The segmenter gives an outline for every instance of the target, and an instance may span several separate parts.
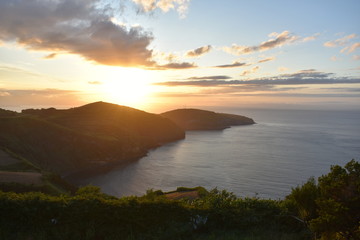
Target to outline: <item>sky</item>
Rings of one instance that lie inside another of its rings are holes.
[[[263,0],[244,1],[240,0],[34,0],[0,0],[0,108],[15,110],[30,108],[65,108],[74,107],[97,101],[104,101],[132,107],[156,113],[177,108],[202,108],[206,109],[239,108],[333,109],[360,109],[360,0],[319,0],[315,1]]]

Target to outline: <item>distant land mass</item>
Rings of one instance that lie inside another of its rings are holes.
[[[41,169],[55,172],[64,176],[75,175],[80,172],[92,169],[96,171],[100,169],[138,159],[146,155],[149,150],[165,143],[185,138],[185,132],[173,122],[157,114],[152,114],[128,107],[102,102],[97,102],[80,107],[64,110],[58,110],[54,108],[44,109],[28,109],[18,113],[4,110],[0,111],[0,146],[28,160]]]
[[[253,124],[254,120],[241,116],[194,109],[181,109],[159,114],[153,114],[128,107],[102,102],[96,102],[75,108],[61,110],[53,108],[43,109],[24,109],[21,113],[0,109],[0,151],[6,151],[29,164],[39,171],[49,171],[60,175],[73,182],[84,177],[95,175],[138,159],[146,155],[150,149],[158,147],[166,143],[179,140],[185,138],[185,130],[220,130],[235,125]],[[10,168],[16,171],[16,166],[2,167],[4,169]]]
[[[171,120],[185,130],[222,130],[228,128],[232,126],[243,125],[255,124],[254,120],[250,118],[243,116],[233,114],[219,113],[204,110],[196,109],[178,109],[162,113],[161,115]]]

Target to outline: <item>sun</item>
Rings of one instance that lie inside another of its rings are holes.
[[[113,70],[104,80],[103,84],[103,93],[106,99],[117,104],[135,107],[141,106],[146,104],[146,99],[151,93],[151,89],[150,74],[146,70],[134,68],[118,68]]]

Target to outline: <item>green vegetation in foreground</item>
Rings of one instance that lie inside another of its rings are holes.
[[[283,200],[267,200],[255,198],[239,198],[230,192],[214,189],[209,192],[200,187],[191,189],[181,187],[176,190],[185,192],[197,190],[201,192],[200,197],[195,199],[169,200],[163,192],[150,190],[143,197],[128,197],[118,198],[101,193],[98,187],[89,186],[81,188],[73,195],[52,196],[41,193],[24,193],[0,192],[0,239],[225,239],[272,239],[295,240],[299,239],[346,240],[355,240],[360,238],[359,224],[360,218],[360,164],[352,159],[345,167],[333,166],[330,173],[319,178],[317,184],[313,178],[303,185],[293,189],[291,194]]]

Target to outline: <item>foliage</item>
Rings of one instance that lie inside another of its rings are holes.
[[[287,204],[293,212],[305,222],[318,238],[331,240],[338,239],[344,239],[348,240],[353,239],[360,239],[360,164],[353,159],[343,167],[337,165],[332,167],[329,173],[318,178],[318,184],[316,184],[314,179],[310,179],[307,183],[292,190],[292,192],[287,198]]]
[[[30,192],[40,192],[45,193],[51,195],[57,195],[60,193],[59,192],[50,186],[45,184],[43,185],[25,184],[10,182],[0,182],[0,191],[7,192],[25,193]]]
[[[203,191],[199,198],[183,200],[169,200],[161,190],[149,190],[146,195],[139,197],[134,196],[118,198],[102,193],[98,187],[88,186],[79,189],[72,195],[66,194],[54,196],[37,192],[18,193],[10,192],[0,192],[0,239],[135,239],[271,239],[293,239],[352,240],[359,239],[360,204],[359,200],[360,182],[360,164],[352,160],[343,168],[339,166],[333,166],[330,173],[319,178],[317,184],[313,177],[306,183],[293,189],[291,194],[284,200],[268,200],[256,198],[240,198],[225,190],[213,189],[209,191],[201,187],[191,188],[179,187],[176,191]]]
[[[318,192],[318,186],[317,186],[314,178],[310,178],[304,185],[293,188],[291,194],[286,197],[287,201],[286,202],[288,207],[294,212],[296,212],[296,215],[302,220],[304,224],[309,225],[309,221],[317,217],[317,207],[315,201],[318,197],[319,193]]]
[[[0,239],[55,239],[235,239],[238,236],[263,236],[258,231],[264,231],[268,234],[279,237],[286,236],[305,236],[299,230],[294,231],[292,227],[284,221],[286,217],[283,213],[284,209],[278,201],[253,199],[241,199],[226,191],[212,190],[205,197],[191,201],[176,201],[166,199],[160,191],[148,191],[148,194],[142,197],[131,197],[117,198],[101,193],[99,188],[92,186],[87,186],[79,189],[74,196],[67,195],[53,196],[37,193],[27,193],[21,194],[0,192],[0,208],[3,212],[0,216]]]
[[[65,180],[60,176],[57,174],[50,172],[45,172],[47,173],[43,173],[43,181],[47,182],[49,184],[54,185],[59,189],[61,193],[65,193],[67,192],[72,194],[75,193],[78,189],[77,187],[71,184]]]

